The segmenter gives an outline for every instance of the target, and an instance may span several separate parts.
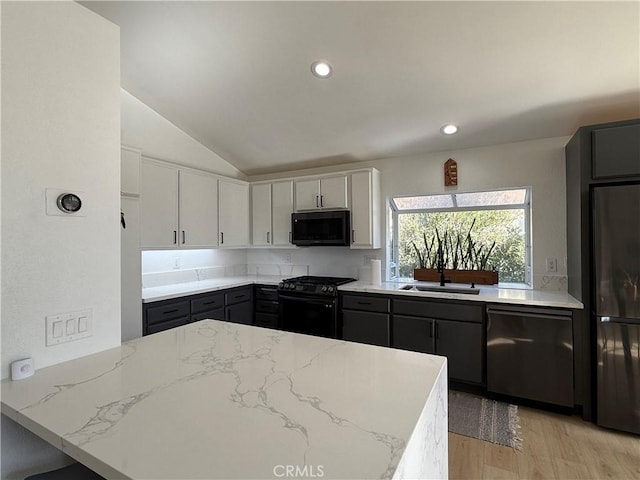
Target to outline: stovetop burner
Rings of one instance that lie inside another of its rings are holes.
[[[301,276],[283,280],[278,286],[278,290],[282,292],[293,292],[303,294],[318,295],[337,296],[337,286],[356,281],[354,278],[338,277],[312,276]]]

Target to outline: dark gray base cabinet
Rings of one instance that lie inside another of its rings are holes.
[[[389,336],[389,314],[354,311],[349,311],[343,310],[342,317],[342,339],[356,342],[388,347],[390,345]]]
[[[341,326],[338,337],[344,340],[380,346],[390,347],[390,300],[385,297],[370,295],[358,295],[344,294],[340,297],[341,309]]]
[[[446,356],[448,360],[448,376],[458,381],[480,384],[483,382],[483,329],[482,324],[393,315],[393,347],[432,354]]]
[[[485,343],[484,324],[484,304],[480,302],[453,302],[424,299],[409,300],[395,297],[392,301],[392,324],[391,334],[393,347],[426,353],[446,356],[448,361],[448,377],[455,381],[479,385],[485,385],[484,367]]]
[[[269,285],[255,285],[254,288],[255,309],[254,314],[254,321],[256,326],[268,328],[277,329],[279,325],[279,308],[277,287]]]
[[[253,324],[253,313],[252,290],[251,286],[247,286],[209,293],[188,296],[167,300],[143,304],[143,335],[148,335],[205,319],[213,319],[245,324]]]

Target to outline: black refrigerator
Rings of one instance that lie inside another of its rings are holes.
[[[594,271],[592,288],[593,296],[592,308],[596,331],[597,423],[604,427],[640,434],[640,184],[593,187],[592,193],[592,220]]]

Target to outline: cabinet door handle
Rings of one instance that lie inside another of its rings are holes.
[[[320,205],[321,207],[325,206],[323,204],[323,195],[320,195]]]
[[[182,230],[182,244],[185,244],[186,240],[186,237],[185,232],[186,231]]]
[[[245,296],[244,294],[238,294],[240,295],[236,295],[233,297],[237,299],[240,298],[241,298]]]
[[[225,243],[224,242],[224,234],[225,233],[221,232],[221,244]]]
[[[270,232],[267,232],[266,235],[267,244],[271,243],[270,242]]]
[[[358,301],[357,304],[362,305],[371,305],[371,302],[366,302]]]
[[[173,237],[174,235],[173,241],[174,245],[177,244],[177,232],[175,229],[173,232]]]
[[[164,311],[165,316],[167,314],[175,313],[179,311],[178,309],[174,309],[170,310]]]
[[[206,305],[214,304],[218,303],[217,301],[213,300],[212,301],[204,302],[201,304]]]
[[[319,207],[319,195],[316,195],[316,207]]]
[[[356,230],[352,229],[352,243],[355,243],[355,231]]]

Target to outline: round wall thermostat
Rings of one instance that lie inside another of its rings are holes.
[[[79,211],[82,205],[81,199],[76,195],[72,193],[63,193],[58,196],[56,203],[60,210],[66,213],[74,213]]]

